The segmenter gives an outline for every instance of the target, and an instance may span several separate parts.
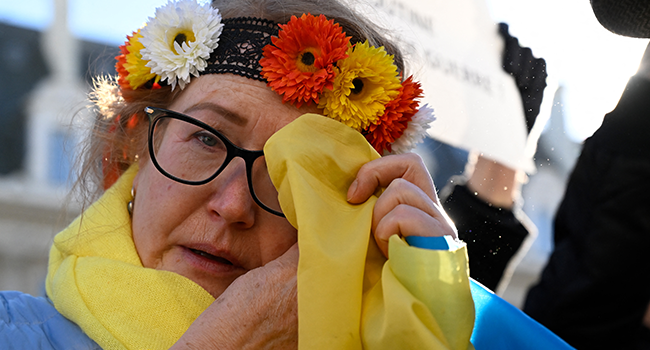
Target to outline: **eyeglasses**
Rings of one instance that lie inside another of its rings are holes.
[[[248,186],[251,195],[255,202],[263,209],[278,216],[284,217],[278,201],[278,194],[270,178],[266,164],[263,150],[253,151],[244,149],[237,146],[216,130],[202,121],[177,112],[159,108],[146,107],[144,111],[149,116],[149,133],[148,142],[151,159],[156,168],[164,175],[173,180],[184,184],[197,186],[205,184],[216,178],[234,158],[241,157],[245,162]]]

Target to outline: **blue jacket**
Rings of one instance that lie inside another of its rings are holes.
[[[47,298],[41,297],[35,297],[16,291],[2,291],[0,295],[0,349],[40,349],[75,350],[102,349],[92,340],[75,324],[59,313]]]
[[[61,315],[46,298],[31,296],[20,292],[6,291],[0,293],[0,348],[4,350],[23,349],[35,350],[40,349],[93,350],[102,349],[75,324]],[[471,287],[476,309],[476,321],[472,341],[477,350],[486,349],[572,349],[566,343],[512,306],[473,281]]]
[[[0,293],[0,350],[29,349],[102,350],[99,346],[92,340],[75,324],[60,314],[46,297],[34,297],[17,291],[5,291]],[[476,319],[471,340],[477,350],[490,349],[512,350],[527,349],[535,350],[558,349],[573,349],[554,334],[499,297],[490,292],[482,286],[472,281],[471,289],[476,311]],[[426,239],[409,240],[412,245],[430,249],[445,249],[440,244],[446,245],[445,240]]]

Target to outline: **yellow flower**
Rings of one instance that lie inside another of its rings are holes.
[[[324,110],[324,114],[349,126],[359,131],[366,129],[369,125],[378,123],[380,116],[384,114],[385,105],[399,94],[400,82],[396,66],[392,55],[388,55],[383,47],[376,48],[369,45],[367,41],[348,49],[347,58],[338,61],[337,65],[339,72],[335,78],[332,90],[324,90],[318,107]]]

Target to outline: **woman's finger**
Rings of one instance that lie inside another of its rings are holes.
[[[402,178],[412,183],[419,188],[432,200],[437,203],[438,200],[434,184],[422,160],[418,155],[411,153],[387,156],[369,162],[362,166],[358,172],[355,180],[350,187],[347,196],[349,202],[355,204],[364,202],[375,192],[378,187],[386,187],[395,179]]]
[[[388,258],[388,241],[391,236],[396,234],[403,237],[414,236],[439,236],[450,235],[456,238],[456,233],[453,227],[445,220],[439,220],[434,218],[420,209],[406,205],[399,205],[380,219],[374,232],[374,236],[378,246],[384,255]]]
[[[441,211],[431,199],[427,195],[423,190],[406,180],[399,178],[393,181],[386,189],[378,199],[373,210],[373,216],[372,231],[376,229],[378,222],[398,205],[405,205],[412,206],[421,210],[430,216],[441,219],[443,218]]]

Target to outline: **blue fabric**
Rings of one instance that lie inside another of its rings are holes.
[[[471,342],[477,350],[489,349],[512,350],[526,349],[531,350],[564,349],[574,349],[556,335],[512,305],[473,280],[470,280],[471,291],[475,306],[475,322]],[[440,237],[420,237],[416,239],[406,238],[409,245],[426,249],[440,249]]]
[[[449,246],[446,239],[442,236],[438,237],[429,237],[413,236],[405,237],[406,242],[411,246],[420,248],[424,248],[434,250],[449,250]]]
[[[9,350],[17,349],[64,350],[75,350],[102,349],[86,335],[78,326],[61,315],[47,299],[42,297],[36,297],[15,291],[2,291],[0,295],[0,348]]]
[[[504,350],[513,349],[541,350],[554,349],[574,349],[560,338],[543,326],[512,305],[473,280],[472,279],[470,285],[475,307],[476,315],[474,328],[471,340],[477,350],[488,349],[500,349]]]

